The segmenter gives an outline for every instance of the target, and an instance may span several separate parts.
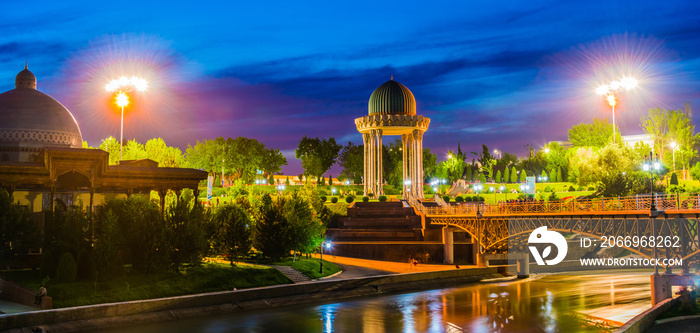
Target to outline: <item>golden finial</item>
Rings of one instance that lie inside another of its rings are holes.
[[[394,81],[393,80],[393,75],[391,75],[390,80]]]
[[[25,69],[28,69],[28,61],[29,60],[25,59]]]

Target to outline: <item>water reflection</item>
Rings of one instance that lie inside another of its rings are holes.
[[[478,285],[405,294],[369,297],[329,304],[304,305],[206,318],[199,318],[139,327],[130,327],[115,331],[144,333],[157,332],[232,332],[237,331],[256,332],[481,332],[589,332],[610,331],[650,306],[650,292],[648,273],[636,275],[584,275],[576,276],[552,275],[537,279],[494,284]]]

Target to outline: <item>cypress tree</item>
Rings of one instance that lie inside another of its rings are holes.
[[[331,186],[333,185],[332,175],[330,175],[328,181],[328,185]]]
[[[521,172],[520,176],[520,180],[521,182],[525,182],[526,180],[527,175],[525,170],[523,169]]]
[[[291,185],[290,182],[289,176],[287,176],[286,179],[286,184],[287,186]]]
[[[548,177],[548,176],[545,170],[543,169],[540,176],[544,179],[544,178]]]
[[[325,184],[325,179],[322,175],[319,182],[319,184],[323,186],[327,184]]]
[[[511,178],[510,177],[510,170],[506,165],[504,172],[503,182],[507,183],[510,182]]]
[[[466,179],[467,181],[471,181],[473,180],[471,167],[467,167],[466,174]]]
[[[502,181],[501,171],[499,169],[496,174],[495,182],[497,183],[501,183]]]
[[[482,184],[485,183],[486,183],[486,179],[484,174],[479,174],[479,179]]]
[[[516,171],[515,166],[513,166],[511,170],[511,183],[517,183],[518,181],[518,175]]]
[[[676,172],[672,173],[670,181],[670,185],[679,185],[677,174],[675,173]]]
[[[562,176],[562,173],[561,168],[558,168],[557,173],[557,179],[559,182],[563,182],[564,180]]]
[[[549,174],[550,182],[556,182],[558,181],[556,171],[555,169],[552,169]]]

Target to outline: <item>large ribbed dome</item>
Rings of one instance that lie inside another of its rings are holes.
[[[388,115],[416,115],[416,104],[415,99],[412,93],[408,88],[392,79],[379,86],[371,95],[368,103],[369,115],[387,114]]]
[[[56,100],[48,95],[36,90],[36,77],[26,68],[17,75],[15,82],[15,89],[0,94],[0,146],[8,147],[13,146],[18,148],[27,146],[36,147],[71,147],[76,148],[82,146],[82,137],[78,124],[69,110]]]

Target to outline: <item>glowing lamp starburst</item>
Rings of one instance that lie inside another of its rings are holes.
[[[123,91],[131,90],[131,89],[142,92],[148,90],[148,82],[144,79],[133,76],[129,77],[123,76],[119,78],[111,81],[104,87],[108,92]]]
[[[116,104],[121,107],[124,107],[128,105],[129,103],[129,99],[128,95],[123,92],[120,92],[116,97]]]
[[[606,98],[607,101],[609,105],[613,107],[617,104],[616,99],[614,94],[609,94]]]

